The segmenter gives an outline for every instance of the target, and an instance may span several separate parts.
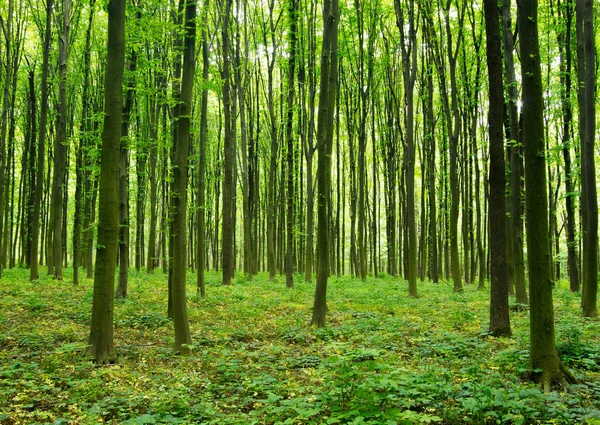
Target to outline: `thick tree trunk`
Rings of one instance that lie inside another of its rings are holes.
[[[536,379],[548,393],[555,381],[564,384],[575,380],[561,363],[555,347],[554,320],[552,293],[552,283],[550,275],[550,263],[547,206],[545,155],[544,143],[542,83],[540,65],[540,55],[537,24],[538,19],[537,0],[520,0],[518,7],[518,23],[521,39],[529,42],[521,44],[523,95],[523,138],[525,146],[526,223],[529,278],[529,286],[531,298],[530,323],[530,365]]]
[[[578,0],[576,4],[577,18],[581,23],[577,32],[578,43],[583,42],[584,68],[583,80],[580,78],[580,87],[583,87],[584,94],[580,99],[580,113],[584,117],[582,147],[581,151],[582,159],[582,207],[585,212],[583,217],[585,221],[583,259],[585,271],[583,276],[582,313],[584,317],[595,317],[599,314],[597,309],[598,235],[598,211],[594,152],[596,123],[595,95],[596,73],[596,60],[593,23],[594,9],[592,0]],[[580,49],[577,54],[582,54]]]
[[[501,44],[498,9],[496,0],[485,0],[486,37],[489,90],[489,112],[488,116],[489,126],[490,176],[489,182],[490,193],[489,213],[490,217],[491,277],[490,306],[490,333],[495,336],[511,335],[508,305],[508,286],[509,282],[506,261],[505,187],[505,171],[503,125],[504,121],[504,105]]]
[[[102,135],[98,237],[94,283],[91,328],[88,353],[99,364],[111,363],[116,360],[113,343],[113,304],[118,232],[119,176],[119,155],[122,109],[122,87],[125,52],[125,0],[110,0],[108,6],[108,41],[105,80],[104,125]]]

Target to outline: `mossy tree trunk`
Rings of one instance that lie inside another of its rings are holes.
[[[575,380],[562,364],[558,356],[555,344],[554,315],[552,293],[553,283],[551,279],[548,224],[548,204],[546,186],[546,176],[543,114],[544,110],[538,32],[538,0],[520,0],[518,7],[518,23],[521,39],[529,42],[521,44],[523,109],[523,135],[525,160],[526,210],[527,243],[530,299],[530,365],[535,378],[547,393],[555,383],[565,384]]]

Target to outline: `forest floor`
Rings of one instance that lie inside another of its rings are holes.
[[[468,285],[462,294],[453,293],[448,283],[419,283],[420,298],[408,298],[406,282],[388,277],[374,279],[330,278],[328,289],[328,327],[319,330],[309,326],[314,287],[298,274],[295,289],[286,289],[283,276],[271,282],[265,274],[249,279],[239,273],[232,286],[222,287],[217,273],[207,273],[207,298],[196,297],[195,274],[188,273],[188,304],[194,355],[187,357],[173,355],[173,327],[166,315],[166,277],[159,271],[152,275],[131,270],[128,298],[115,302],[115,344],[119,362],[113,366],[97,367],[84,356],[90,323],[93,281],[86,279],[77,287],[71,286],[68,269],[64,282],[45,278],[30,284],[27,270],[5,270],[0,285],[0,424],[187,423],[248,424],[404,424],[421,423],[470,424],[513,423],[579,423],[600,424],[600,321],[581,318],[578,294],[571,294],[563,281],[554,290],[557,344],[561,357],[581,382],[565,392],[553,392],[546,395],[525,379],[528,371],[528,312],[511,312],[513,338],[486,338],[489,292]]]

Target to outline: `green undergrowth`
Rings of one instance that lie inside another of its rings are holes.
[[[207,298],[195,297],[195,275],[188,273],[188,303],[194,355],[187,357],[173,355],[173,325],[166,315],[166,277],[161,273],[131,272],[128,299],[115,301],[115,343],[119,361],[113,366],[97,367],[84,356],[89,329],[93,281],[85,279],[80,286],[72,287],[67,269],[65,282],[45,278],[30,284],[26,270],[6,270],[0,284],[0,424],[145,424],[190,423],[227,424],[463,424],[600,423],[600,321],[580,318],[578,295],[569,293],[563,281],[555,289],[557,344],[561,357],[581,382],[567,391],[545,394],[525,379],[528,371],[528,312],[511,312],[513,338],[486,338],[489,292],[468,285],[462,294],[453,293],[448,284],[419,283],[420,298],[408,298],[406,282],[388,277],[365,280],[331,277],[328,288],[328,327],[319,329],[309,327],[314,287],[298,274],[295,289],[286,289],[282,276],[271,282],[265,274],[250,278],[239,274],[230,287],[219,286],[219,274],[207,273]]]

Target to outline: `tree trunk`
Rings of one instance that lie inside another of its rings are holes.
[[[98,240],[95,269],[91,327],[88,352],[98,364],[113,363],[116,359],[113,344],[113,303],[118,233],[119,175],[119,156],[122,109],[122,87],[125,53],[125,0],[110,0],[108,6],[108,41],[105,80],[104,123],[102,138]]]
[[[490,194],[489,212],[490,218],[491,276],[490,307],[490,333],[495,336],[503,336],[511,334],[508,304],[508,271],[506,263],[505,187],[505,171],[503,125],[504,121],[504,97],[503,92],[501,44],[498,7],[496,0],[485,0],[486,39],[489,89],[489,112],[488,116],[489,128],[490,176],[489,180]]]
[[[50,210],[50,222],[52,226],[51,241],[52,261],[47,264],[49,274],[53,274],[56,279],[62,280],[63,276],[62,252],[63,218],[63,186],[66,172],[67,114],[67,67],[69,51],[68,41],[69,37],[71,0],[62,0],[62,25],[59,31],[58,41],[59,49],[59,99],[57,127],[54,148],[54,168],[52,184],[52,192]]]
[[[193,84],[195,67],[195,34],[196,4],[195,0],[187,0],[185,4],[185,27],[183,69],[181,82],[179,116],[174,117],[177,121],[177,135],[174,153],[172,196],[173,213],[172,218],[173,241],[172,298],[173,317],[175,333],[175,350],[181,354],[189,354],[191,351],[188,345],[191,344],[191,338],[187,310],[186,288],[187,252],[187,234],[186,230],[188,155],[189,147]]]
[[[34,191],[33,225],[32,230],[30,281],[39,279],[39,265],[38,258],[40,241],[39,236],[40,232],[41,214],[43,191],[45,156],[46,146],[45,148],[48,104],[48,68],[51,32],[53,0],[46,0],[46,19],[43,43],[43,57],[41,81],[40,120],[38,138],[37,169],[36,183]]]
[[[330,214],[328,210],[330,194],[331,168],[331,159],[333,135],[333,121],[337,84],[338,5],[338,0],[324,0],[323,17],[324,23],[322,45],[318,118],[317,136],[318,162],[317,182],[318,188],[318,215],[317,248],[319,259],[317,267],[317,278],[313,310],[311,323],[318,327],[325,327],[327,281],[329,274],[329,220]]]
[[[201,95],[200,128],[199,169],[198,194],[198,203],[197,256],[198,261],[197,282],[197,290],[201,297],[205,297],[205,281],[204,274],[206,263],[205,253],[206,249],[205,237],[206,233],[205,229],[206,195],[205,173],[206,159],[206,147],[208,132],[208,87],[206,86],[209,76],[209,47],[207,25],[208,25],[209,1],[207,0],[203,7],[202,16],[202,28],[201,32],[202,42],[202,79],[204,83]]]
[[[288,71],[286,131],[287,149],[287,229],[286,258],[285,264],[286,274],[286,287],[290,288],[294,287],[293,273],[294,269],[292,254],[294,237],[293,226],[294,185],[293,170],[293,157],[294,153],[293,132],[294,93],[295,89],[296,50],[297,30],[297,5],[296,0],[290,0],[289,9],[290,28],[289,35],[289,44]]]
[[[556,351],[554,329],[554,316],[552,296],[552,282],[550,276],[550,265],[548,225],[545,159],[542,84],[540,65],[540,55],[537,24],[538,17],[537,0],[520,0],[518,7],[518,23],[521,39],[529,42],[521,44],[523,109],[523,139],[525,143],[526,226],[529,276],[529,288],[531,297],[530,324],[530,365],[535,378],[542,386],[545,392],[549,392],[554,382],[564,384],[575,380],[562,364]]]
[[[90,0],[89,9],[90,9],[86,34],[84,56],[84,70],[82,100],[81,118],[79,134],[79,144],[76,155],[76,179],[75,208],[73,230],[73,285],[79,284],[79,268],[81,255],[82,231],[83,202],[84,190],[84,150],[87,148],[89,135],[87,133],[88,128],[89,92],[89,80],[91,57],[91,34],[93,21],[95,0]]]
[[[581,22],[577,30],[578,44],[583,43],[583,53],[580,48],[577,55],[584,54],[584,60],[579,63],[584,65],[584,73],[580,72],[580,89],[585,93],[580,98],[580,109],[583,120],[583,133],[581,153],[582,157],[582,208],[585,212],[583,217],[585,224],[583,231],[584,244],[583,255],[584,270],[582,300],[582,313],[584,317],[595,317],[599,314],[597,309],[598,233],[598,212],[594,153],[595,127],[596,119],[595,100],[596,66],[593,19],[594,9],[592,0],[577,0],[576,5],[577,20]]]
[[[230,76],[229,41],[229,19],[232,9],[232,0],[225,0],[223,16],[222,41],[223,61],[222,79],[223,81],[223,105],[225,126],[224,129],[224,164],[223,197],[222,253],[223,285],[229,285],[233,276],[233,271],[235,264],[234,239],[233,214],[234,204],[234,194],[235,138],[232,130],[233,122],[236,118],[232,113],[232,101]]]

